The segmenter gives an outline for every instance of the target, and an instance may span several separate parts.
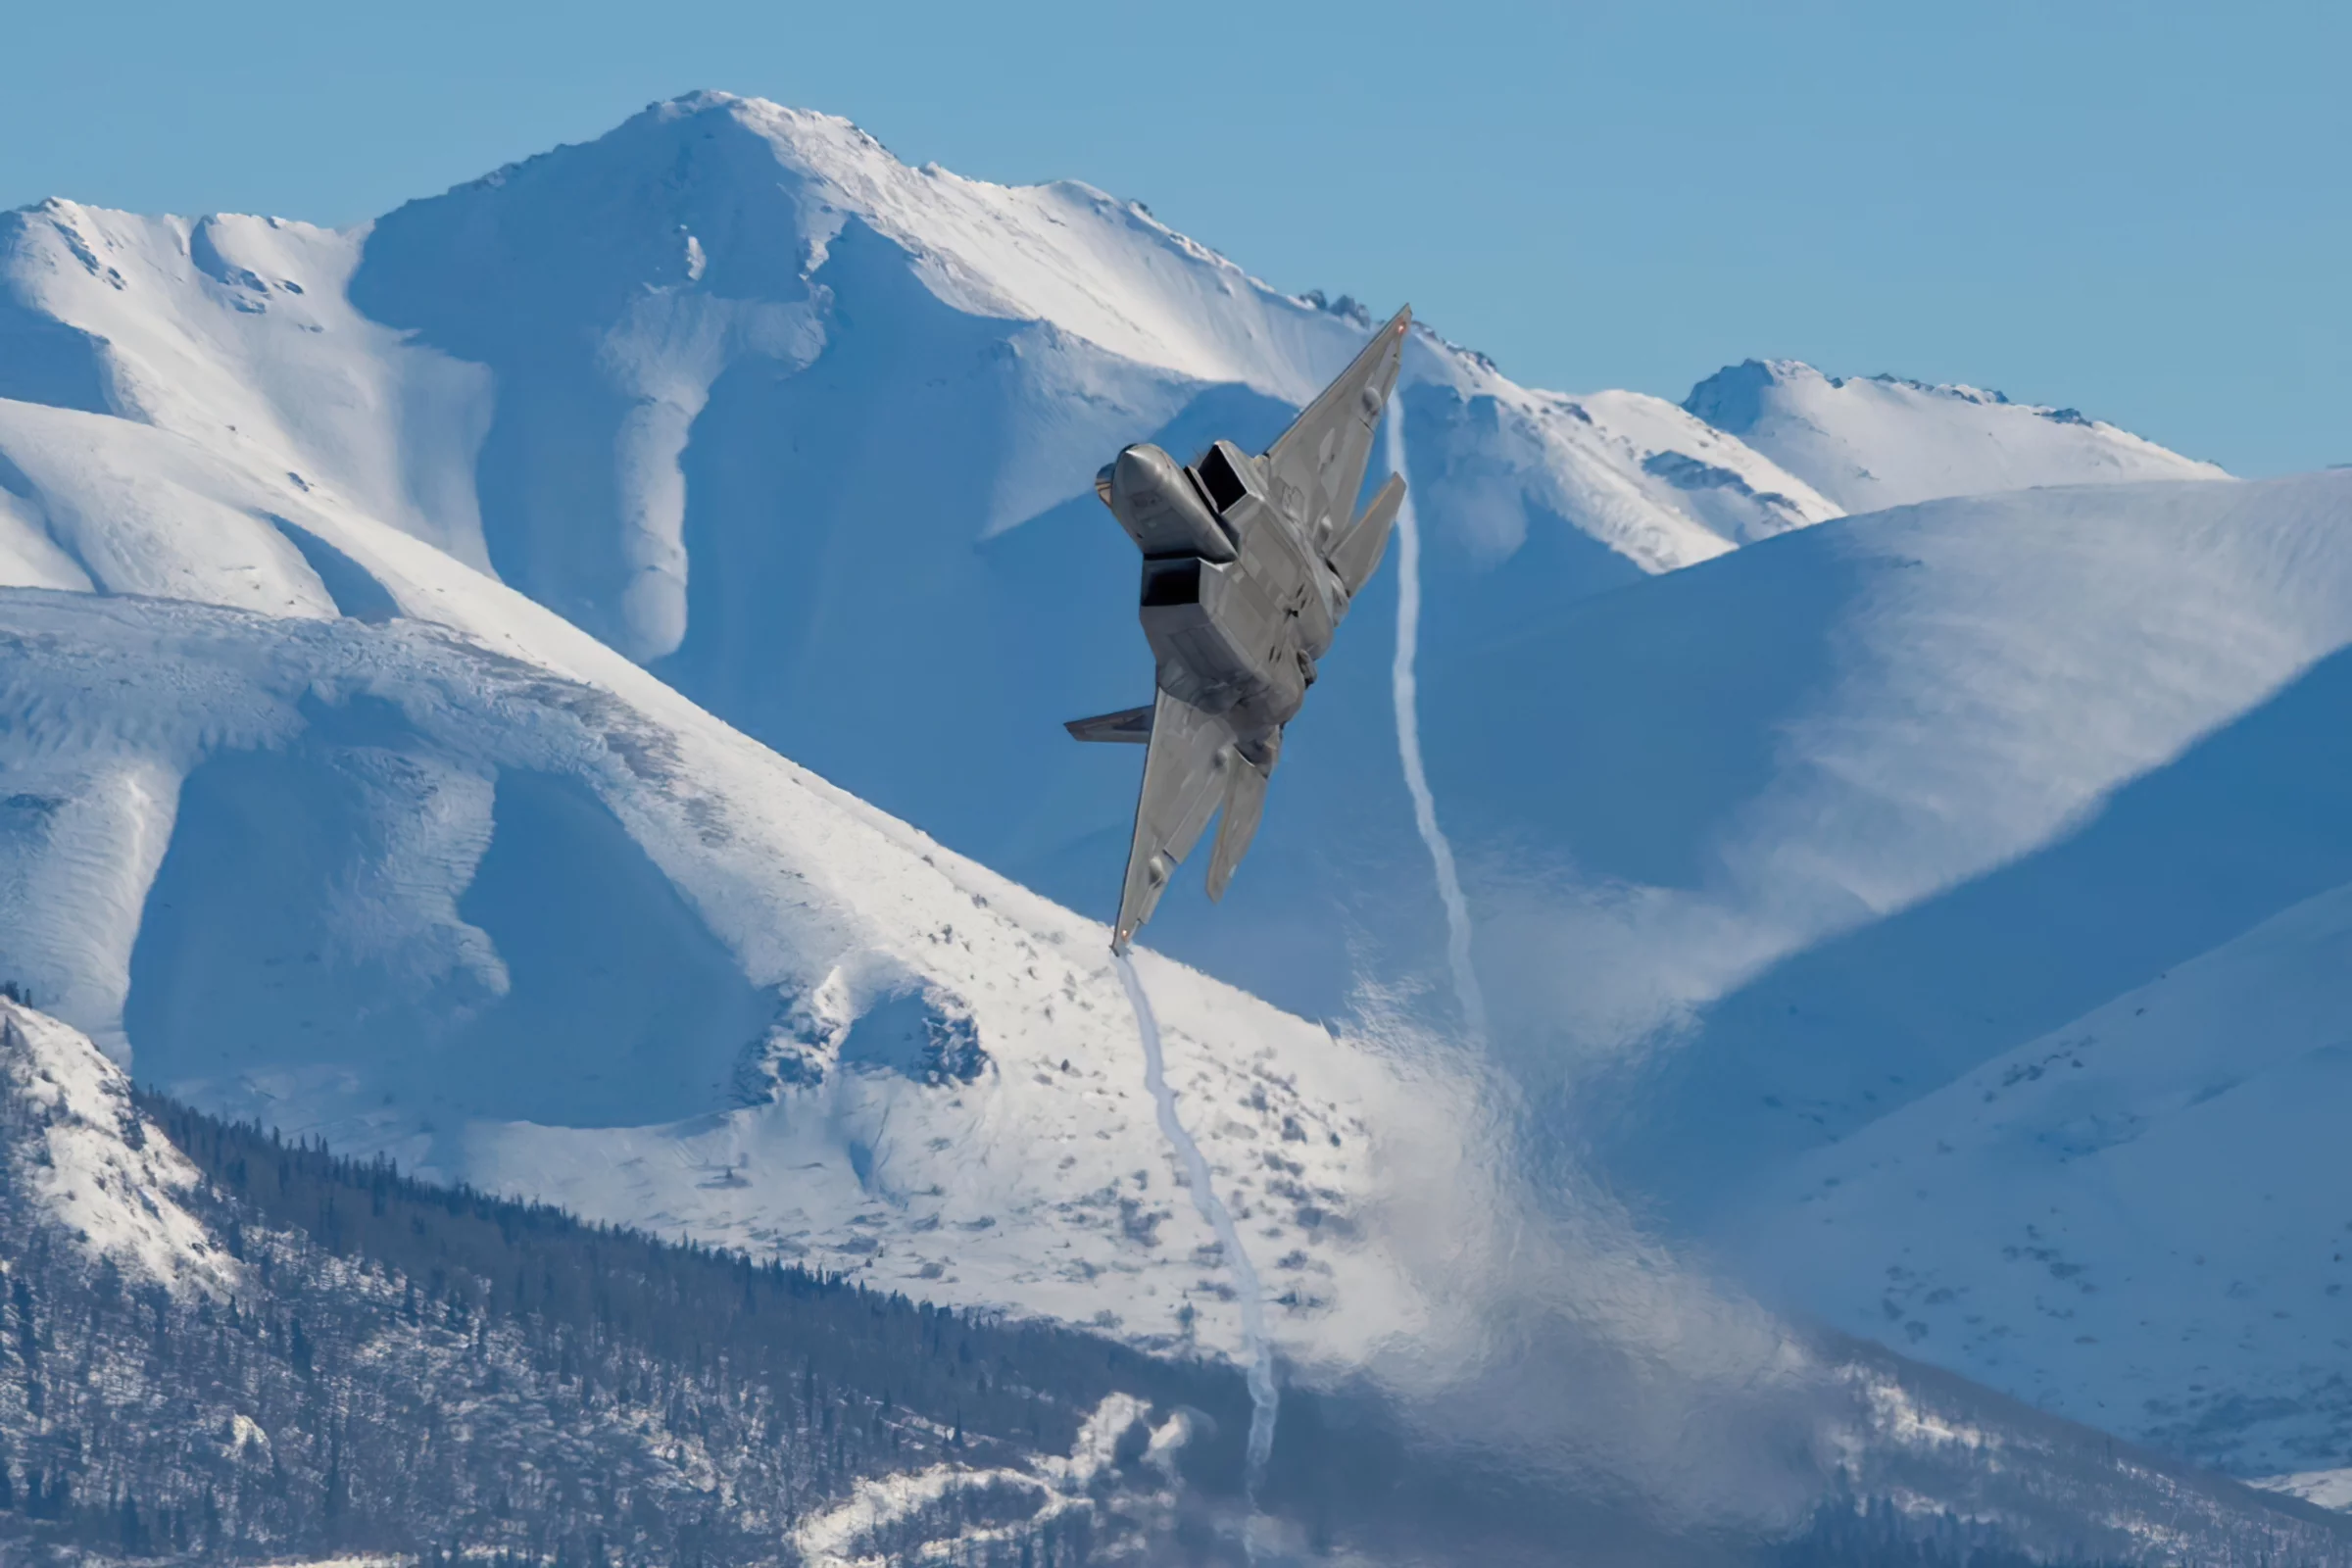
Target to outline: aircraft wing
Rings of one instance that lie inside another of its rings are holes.
[[[1235,746],[1235,732],[1223,716],[1211,714],[1161,691],[1154,706],[1130,855],[1112,943],[1114,951],[1125,953],[1135,931],[1150,917],[1176,865],[1190,853],[1226,795],[1233,769],[1250,767]]]
[[[1383,326],[1348,368],[1308,406],[1263,457],[1273,498],[1303,527],[1320,550],[1352,520],[1382,413],[1397,378],[1410,314],[1408,306]]]
[[[1152,736],[1154,709],[1152,704],[1115,712],[1066,721],[1064,727],[1074,738],[1083,742],[1148,744]]]

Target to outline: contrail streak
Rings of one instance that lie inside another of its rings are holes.
[[[1112,954],[1136,1019],[1145,1060],[1147,1084],[1153,1099],[1159,1127],[1186,1172],[1193,1202],[1216,1236],[1237,1286],[1244,1339],[1250,1357],[1247,1380],[1253,1407],[1247,1447],[1246,1492],[1253,1513],[1274,1439],[1279,1401],[1272,1348],[1266,1328],[1263,1294],[1259,1278],[1243,1246],[1231,1212],[1215,1192],[1205,1157],[1180,1119],[1173,1091],[1167,1081],[1160,1033],[1148,998],[1128,955]]]
[[[1466,1027],[1476,1042],[1487,1039],[1486,1009],[1471,956],[1471,922],[1451,848],[1438,822],[1418,737],[1416,662],[1420,606],[1420,546],[1415,503],[1409,487],[1395,523],[1399,591],[1393,677],[1393,693],[1397,743],[1405,784],[1411,797],[1416,827],[1431,858],[1448,931],[1447,953],[1457,1001]],[[1387,436],[1392,466],[1401,474],[1407,471],[1400,386],[1389,401]]]

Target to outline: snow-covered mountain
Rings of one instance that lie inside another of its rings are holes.
[[[1218,432],[1262,441],[1357,348],[1372,322],[1357,305],[1283,295],[1127,204],[1074,183],[1010,189],[905,166],[846,122],[714,93],[655,106],[596,142],[560,149],[346,233],[253,218],[147,219],[55,202],[0,220],[0,396],[132,418],[183,436],[247,476],[400,526],[553,608],[759,741],[1046,894],[1091,910],[1107,895],[1132,798],[1132,767],[1067,744],[1059,720],[1133,703],[1149,670],[1132,619],[1131,551],[1088,492],[1102,456],[1142,436],[1187,451]],[[1405,432],[1427,550],[1424,647],[1439,655],[1583,596],[1838,514],[1840,504],[1749,443],[1660,398],[1621,391],[1570,398],[1515,385],[1487,359],[1417,333],[1404,365]],[[1240,912],[1210,923],[1198,896],[1173,898],[1154,930],[1163,947],[1301,1008],[1335,1010],[1352,982],[1346,939],[1284,940],[1283,930],[1379,918],[1361,896],[1262,900],[1325,869],[1292,855],[1250,868]],[[1380,822],[1406,823],[1385,758],[1384,629],[1351,627],[1290,755],[1371,802]],[[16,581],[73,587],[73,503],[17,548]],[[1988,438],[1938,424],[1929,410],[1889,443],[1979,450]],[[2032,436],[2099,447],[2097,431],[2030,419]],[[1274,796],[1267,846],[1289,843],[1287,790]],[[243,605],[259,579],[208,591]]]
[[[1269,437],[1370,328],[1351,302],[1284,296],[1127,205],[1076,184],[1008,189],[906,168],[844,122],[702,94],[349,232],[248,218],[148,219],[51,202],[0,220],[0,973],[198,1102],[603,1216],[806,1258],[927,1296],[1102,1321],[1147,1343],[1235,1344],[1227,1285],[1150,1122],[1125,1007],[1083,910],[1110,892],[1135,786],[1132,754],[1067,745],[1056,720],[1134,702],[1150,672],[1132,618],[1132,557],[1086,482],[1122,441]],[[1497,1065],[1535,1111],[1496,1137],[1475,1073],[1422,1047],[1446,1003],[1442,913],[1396,763],[1390,613],[1356,615],[1292,739],[1258,850],[1215,921],[1187,887],[1152,928],[1163,951],[1334,1024],[1314,1025],[1173,963],[1145,959],[1188,1102],[1274,1283],[1284,1354],[1306,1364],[1390,1366],[1398,1344],[1478,1348],[1477,1298],[1521,1234],[1501,1188],[1586,1145],[1640,1217],[1686,1236],[1796,1235],[1883,1116],[1934,1117],[1970,1074],[2351,878],[2325,716],[2352,621],[2352,493],[2335,475],[2248,486],[2105,426],[1970,392],[1743,366],[1690,398],[1540,393],[1424,330],[1406,356],[1402,450],[1423,528],[1420,714],[1439,817],[1463,860]],[[2323,1353],[2316,1339],[2212,1361],[2174,1354],[2191,1306],[2158,1306],[2114,1362],[2176,1409],[2114,1415],[2109,1364],[2054,1352],[1991,1360],[1920,1309],[1870,1325],[1891,1232],[1861,1212],[1794,1290],[1800,1304],[2073,1413],[2252,1468],[2322,1468],[2325,1430],[2194,1403],[2209,1377],[2273,1388]],[[1639,1365],[1704,1362],[1723,1383],[1780,1378],[1790,1342],[1635,1250],[1561,1272]],[[1999,1238],[2080,1174],[2039,1170],[1947,1231]],[[2243,1340],[2257,1303],[2210,1319]]]
[[[2323,893],[1787,1166],[1758,1203],[1764,1219],[1744,1230],[1751,1266],[1769,1278],[1821,1282],[1806,1294],[1845,1327],[1902,1337],[1950,1365],[2092,1424],[2132,1430],[2231,1469],[2304,1471],[2352,1449],[2352,1375],[2344,1295],[2352,1275],[2352,1216],[2342,1179],[2341,1128],[2352,1083],[2352,883]]]
[[[1371,323],[1358,307],[1281,295],[1128,204],[1075,183],[1009,189],[904,166],[847,122],[716,93],[656,106],[594,144],[561,149],[347,233],[242,217],[151,220],[56,201],[9,216],[6,242],[7,396],[139,418],[323,486],[518,585],[642,662],[744,631],[725,599],[692,600],[689,562],[740,553],[779,530],[810,547],[882,514],[892,536],[978,543],[1082,496],[1104,449],[1175,424],[1206,395],[1191,421],[1282,419],[1350,357]],[[1532,504],[1654,571],[1835,513],[1804,486],[1663,400],[1614,393],[1590,406],[1515,387],[1483,359],[1423,335],[1406,379],[1448,401],[1446,466],[1463,467],[1458,528],[1469,547],[1499,557],[1516,545]],[[907,486],[904,469],[951,481]]]
[[[1828,375],[1801,361],[1748,361],[1716,373],[1696,386],[1682,407],[1795,473],[1845,512],[1862,513],[1939,498],[2041,486],[2159,479],[2215,479],[2227,476],[2215,466],[2189,459],[2070,408],[2016,404],[2000,393],[1963,385],[1932,385],[1886,375],[1850,378]]]
[[[0,1160],[7,1172],[0,1199],[14,1223],[58,1234],[86,1268],[105,1268],[176,1298],[223,1299],[245,1284],[244,1271],[186,1205],[200,1175],[180,1152],[160,1138],[132,1103],[128,1079],[82,1036],[54,1018],[0,997]]]
[[[0,1353],[0,1558],[93,1565],[330,1559],[348,1568],[516,1556],[836,1567],[952,1552],[971,1563],[1151,1559],[1181,1520],[1215,1563],[1239,1561],[1210,1406],[1232,1416],[1240,1378],[1211,1364],[1153,1361],[1067,1329],[1002,1327],[793,1272],[584,1226],[549,1211],[421,1185],[130,1093],[124,1074],[75,1030],[0,996],[0,1255],[8,1262]],[[2237,1531],[2294,1529],[2294,1521],[2224,1505]]]
[[[363,534],[292,505],[283,524],[247,519],[253,556],[299,534],[311,552],[439,619],[262,615],[185,602],[14,589],[0,593],[6,800],[0,881],[9,971],[37,997],[126,1039],[140,1073],[196,1101],[424,1171],[562,1200],[575,1211],[759,1247],[943,1297],[1089,1320],[1107,1312],[1143,1339],[1232,1344],[1222,1280],[1195,1257],[1213,1243],[1171,1176],[1101,930],[941,848],[727,729],[554,615],[387,526]],[[1143,961],[1182,1088],[1205,1107],[1199,1133],[1310,1340],[1364,1344],[1411,1313],[1412,1288],[1350,1216],[1374,1198],[1379,1162],[1445,1129],[1378,1054],[1150,956]]]
[[[2320,1126],[2345,1108],[2328,1065],[2352,988],[2325,913],[2352,878],[2352,758],[2340,720],[2352,660],[2352,474],[2272,481],[2082,487],[1933,504],[1837,522],[1564,612],[1554,623],[1422,672],[1431,778],[1465,867],[1490,1016],[1544,1103],[1663,1225],[1715,1241],[1796,1302],[2059,1409],[2255,1470],[2306,1470],[2343,1447],[2338,1401],[2310,1380],[2342,1355],[2327,1287],[2345,1216],[2329,1209]],[[1546,694],[1544,725],[1508,727],[1520,706],[1491,693],[1503,671]],[[2280,1095],[2303,1096],[2309,1120],[2274,1113]]]

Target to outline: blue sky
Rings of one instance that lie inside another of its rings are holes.
[[[656,98],[710,85],[850,115],[905,158],[1010,182],[1071,175],[1137,200],[1283,288],[1354,292],[1381,310],[1407,297],[1442,333],[1490,352],[1520,380],[1574,391],[1617,384],[1680,397],[1696,377],[1746,356],[1799,356],[1834,371],[1966,380],[2090,413],[2248,474],[2352,462],[2352,10],[2322,4],[2023,3],[1434,5],[832,3],[333,4],[309,8],[116,4],[11,8],[0,27],[0,206],[57,195],[148,211],[248,210],[347,223],[561,141],[589,138]]]

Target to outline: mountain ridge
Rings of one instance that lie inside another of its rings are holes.
[[[1799,360],[1749,360],[1700,380],[1683,404],[1685,410],[1765,451],[1851,513],[1863,513],[1954,495],[2067,483],[2228,477],[2217,466],[2188,459],[2074,409],[2016,403],[2002,393],[1961,384],[1927,383],[1887,374],[1852,378],[1827,374]],[[1932,444],[1915,439],[1923,425],[1940,426],[1945,439]]]

